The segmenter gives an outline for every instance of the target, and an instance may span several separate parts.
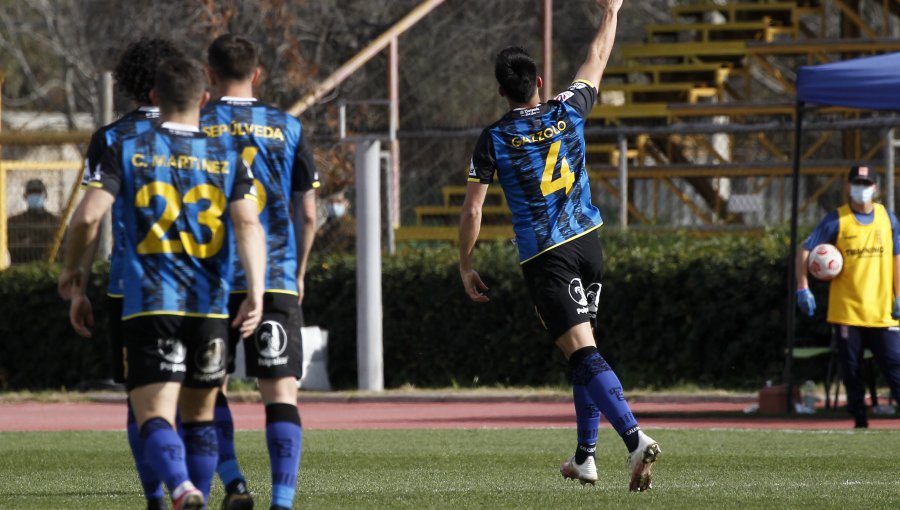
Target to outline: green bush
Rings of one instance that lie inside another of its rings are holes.
[[[622,233],[602,231],[607,271],[600,300],[601,353],[611,362],[626,386],[664,386],[687,383],[729,388],[759,388],[766,379],[780,379],[784,364],[788,237],[776,232],[763,237],[721,236],[700,239],[677,233]],[[518,266],[515,249],[511,244],[487,243],[476,248],[476,268],[491,290],[489,304],[474,304],[464,295],[457,270],[456,249],[412,250],[384,260],[383,274],[384,352],[385,385],[392,388],[409,383],[417,386],[552,385],[566,381],[566,363],[539,324]],[[333,385],[344,389],[356,386],[355,260],[345,257],[313,261],[304,305],[307,321],[329,330],[329,369]],[[823,318],[825,287],[815,285],[821,311],[812,319],[798,318],[798,336],[828,334]]]
[[[108,268],[99,264],[88,293],[94,307],[95,328],[92,338],[82,338],[75,333],[68,321],[69,305],[57,295],[56,282],[59,268],[42,262],[23,266],[15,266],[0,273],[0,380],[0,389],[36,389],[77,388],[88,382],[109,378],[111,361],[106,332],[106,319],[105,282]]]
[[[666,386],[688,383],[726,388],[759,388],[766,379],[779,380],[784,366],[788,239],[782,232],[759,237],[725,236],[698,238],[676,233],[620,233],[609,229],[600,231],[607,263],[600,303],[600,351],[614,367],[626,387]],[[476,249],[476,268],[489,287],[490,303],[476,305],[464,295],[457,268],[457,251],[453,248],[408,249],[383,260],[383,332],[385,385],[394,388],[408,383],[418,387],[508,385],[555,385],[567,382],[566,363],[538,321],[518,265],[515,247],[508,243],[484,243]],[[104,266],[98,266],[91,291],[97,325],[93,339],[78,338],[67,322],[67,305],[55,293],[56,268],[34,264],[0,273],[0,336],[0,374],[11,389],[73,387],[83,381],[108,377],[109,363],[105,332]],[[336,388],[356,387],[356,297],[355,258],[344,255],[312,258],[303,309],[307,321],[329,331],[329,374]],[[823,319],[826,290],[823,284],[813,284],[820,306],[816,318],[798,317],[798,337],[828,334]]]

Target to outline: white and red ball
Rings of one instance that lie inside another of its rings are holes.
[[[811,251],[808,260],[808,265],[809,271],[815,278],[826,281],[831,280],[839,275],[843,267],[843,258],[840,252],[834,245],[825,243],[817,246]]]

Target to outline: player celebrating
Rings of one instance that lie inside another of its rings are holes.
[[[86,245],[94,242],[100,220],[118,196],[122,196],[124,302],[123,326],[129,394],[145,445],[144,456],[169,489],[176,510],[204,508],[218,457],[212,405],[226,372],[227,298],[234,257],[233,235],[248,278],[248,293],[233,323],[244,334],[253,333],[261,318],[265,256],[263,234],[257,216],[252,174],[232,147],[199,131],[199,109],[207,100],[205,72],[197,61],[173,57],[158,66],[151,96],[160,107],[161,126],[135,137],[126,138],[107,150],[100,169],[72,220],[69,245],[58,285],[64,297],[74,288],[81,288],[80,259]],[[173,429],[177,405],[181,406],[184,440]]]
[[[603,224],[598,209],[592,204],[585,164],[584,122],[596,99],[598,86],[614,42],[618,13],[623,0],[597,0],[603,12],[600,28],[572,85],[556,98],[542,105],[537,90],[543,85],[534,61],[521,47],[506,48],[497,55],[495,69],[500,94],[508,100],[511,111],[482,132],[474,151],[460,223],[460,274],[467,294],[475,302],[488,302],[487,287],[473,267],[472,255],[480,228],[482,208],[488,185],[497,174],[513,216],[513,224],[524,276],[536,308],[552,339],[567,358],[573,373],[573,390],[578,438],[576,453],[559,468],[563,476],[594,484],[598,479],[594,457],[600,413],[606,416],[627,446],[631,491],[642,491],[651,488],[651,466],[661,451],[656,442],[642,432],[626,401],[619,380],[598,351],[589,321],[596,318],[602,272],[602,250],[595,230]]]
[[[99,129],[92,135],[86,157],[82,185],[85,189],[99,172],[101,159],[108,148],[124,137],[134,136],[149,130],[154,126],[159,116],[158,108],[152,105],[149,94],[152,89],[157,65],[166,58],[181,56],[181,51],[168,41],[160,39],[143,39],[128,46],[120,59],[113,72],[117,88],[135,103],[138,107],[116,121]],[[123,284],[122,278],[123,248],[121,214],[122,200],[117,198],[113,206],[113,249],[107,291],[109,340],[112,355],[113,381],[124,384],[123,347],[121,328]],[[162,510],[166,508],[162,484],[151,467],[144,459],[142,442],[130,402],[128,402],[127,429],[128,440],[147,502],[147,510]],[[93,326],[93,315],[92,306],[85,293],[85,288],[74,289],[70,305],[70,321],[76,332],[85,337],[92,336],[89,327]],[[96,253],[97,243],[92,243],[82,258],[82,270],[84,275],[89,275]],[[85,277],[81,280],[84,288],[89,278]]]
[[[900,229],[895,215],[880,204],[872,202],[878,185],[875,171],[866,166],[853,166],[849,172],[845,190],[849,197],[848,203],[826,215],[797,252],[797,302],[802,311],[812,317],[816,307],[814,296],[808,287],[807,264],[810,251],[822,243],[834,244],[842,253],[844,262],[842,271],[829,285],[827,321],[835,326],[842,373],[847,394],[847,410],[854,419],[856,428],[868,428],[868,420],[865,402],[865,387],[862,368],[864,350],[870,349],[891,389],[894,399],[900,401],[900,277]]]
[[[315,189],[319,184],[312,156],[299,120],[275,108],[259,103],[253,96],[253,87],[260,75],[257,47],[247,38],[232,34],[219,36],[208,48],[209,73],[213,91],[220,99],[204,108],[201,124],[206,133],[243,146],[245,158],[252,166],[260,199],[259,208],[260,220],[267,234],[268,258],[262,324],[253,336],[243,341],[248,375],[258,378],[260,392],[265,403],[267,441],[272,475],[272,509],[291,509],[295,497],[297,474],[300,462],[302,430],[297,405],[297,380],[302,374],[302,346],[299,329],[289,327],[290,318],[300,313],[299,304],[302,300],[307,261],[315,233]],[[233,439],[233,426],[226,398],[221,392],[216,401],[216,422],[219,435],[220,462],[217,470],[226,487],[227,496],[222,508],[242,509],[252,507],[252,502],[236,460]],[[230,308],[234,314],[247,288],[244,274],[237,268]],[[241,337],[233,330],[230,345],[232,353]]]

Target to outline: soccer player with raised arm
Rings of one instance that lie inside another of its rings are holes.
[[[113,72],[117,89],[132,100],[137,107],[114,122],[100,128],[92,135],[86,156],[82,187],[86,188],[99,172],[101,160],[107,149],[123,138],[137,135],[153,128],[159,118],[159,108],[151,104],[149,94],[153,86],[156,69],[159,63],[167,58],[182,56],[182,52],[168,41],[161,39],[142,39],[129,45],[120,58]],[[121,326],[123,285],[122,274],[123,257],[121,253],[123,249],[121,213],[122,199],[117,199],[113,206],[113,250],[110,257],[111,263],[107,291],[109,340],[112,357],[113,381],[124,384],[123,345]],[[126,429],[129,443],[147,503],[148,510],[163,510],[167,507],[161,482],[143,456],[143,445],[130,403],[128,401],[127,425]],[[74,291],[70,304],[70,322],[79,335],[90,337],[93,324],[93,309],[83,287]],[[85,251],[82,261],[83,275],[89,275],[97,246],[96,242]],[[85,277],[81,282],[85,285],[89,278]]]
[[[657,443],[642,432],[626,401],[620,381],[598,351],[590,321],[596,319],[602,274],[602,252],[596,230],[603,224],[599,211],[592,203],[585,161],[584,122],[597,97],[599,84],[613,45],[621,0],[597,0],[603,12],[599,30],[589,48],[588,55],[568,89],[546,103],[540,103],[538,91],[542,84],[534,61],[522,48],[508,47],[496,56],[495,71],[500,93],[509,102],[510,112],[483,131],[474,150],[460,222],[460,272],[466,293],[475,302],[488,302],[487,287],[474,268],[473,253],[480,228],[482,208],[488,186],[497,175],[512,213],[514,231],[524,277],[536,309],[551,338],[566,357],[571,368],[576,416],[577,446],[575,454],[560,466],[562,476],[593,484],[598,480],[595,453],[600,414],[605,415],[627,446],[631,491],[643,491],[651,488],[651,466],[661,451]]]
[[[247,374],[258,379],[260,392],[265,405],[266,433],[272,477],[272,509],[291,509],[294,503],[301,452],[302,427],[297,406],[297,384],[302,368],[302,343],[299,329],[290,327],[291,319],[300,313],[307,261],[315,233],[316,216],[315,189],[320,186],[311,151],[299,120],[281,110],[261,103],[254,98],[253,88],[261,74],[256,44],[243,36],[226,34],[217,38],[208,49],[208,65],[213,94],[219,98],[204,108],[201,123],[206,134],[243,147],[243,153],[254,174],[259,198],[258,211],[267,238],[268,257],[262,323],[252,336],[243,341]],[[226,488],[225,509],[252,509],[252,500],[235,457],[232,419],[224,393],[220,393],[215,404],[220,456],[217,470]],[[243,271],[236,269],[230,308],[234,314],[248,288]],[[233,329],[229,353],[233,354],[241,337]],[[233,370],[233,355],[228,370]]]
[[[140,135],[123,139],[107,150],[85,196],[71,220],[69,245],[58,284],[62,295],[69,298],[73,288],[81,288],[81,262],[85,248],[95,241],[100,221],[118,197],[122,196],[123,252],[123,327],[126,373],[129,395],[144,443],[144,457],[167,487],[176,510],[204,508],[216,467],[218,452],[213,417],[215,396],[225,376],[228,324],[227,303],[235,252],[233,237],[247,276],[248,292],[232,324],[248,336],[260,323],[265,270],[265,247],[251,171],[231,145],[204,135],[199,129],[200,108],[208,98],[204,68],[196,61],[174,57],[159,64],[150,97],[160,106],[160,125]],[[173,429],[177,406],[181,410],[184,440]]]

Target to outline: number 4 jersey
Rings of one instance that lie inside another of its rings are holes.
[[[235,252],[232,246],[228,202],[245,198],[255,198],[252,175],[240,156],[230,145],[199,132],[165,125],[131,138],[126,138],[109,149],[102,160],[100,174],[90,185],[107,191],[122,200],[124,301],[123,319],[146,315],[171,315],[228,318],[227,302]]]
[[[483,131],[476,145],[469,172],[468,181],[490,185],[496,172],[512,214],[513,226],[521,262],[525,262],[563,243],[598,228],[603,223],[599,211],[592,203],[585,161],[584,122],[596,99],[597,89],[589,82],[578,80],[554,99],[533,108],[514,109]]]

